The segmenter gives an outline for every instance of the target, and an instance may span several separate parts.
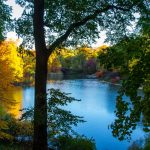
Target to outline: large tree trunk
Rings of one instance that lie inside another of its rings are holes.
[[[37,52],[36,59],[36,64],[35,81],[35,96],[34,113],[34,144],[33,146],[34,150],[47,150],[47,107],[46,94],[46,90],[47,72],[47,56],[43,55],[45,54],[43,52],[42,54]]]
[[[35,45],[36,53],[36,62],[35,81],[35,95],[34,114],[34,134],[33,149],[36,150],[46,150],[48,149],[47,140],[47,110],[46,91],[47,71],[47,64],[48,58],[46,46],[45,41],[43,18],[44,14],[44,0],[34,0],[34,18],[33,16],[34,30]]]

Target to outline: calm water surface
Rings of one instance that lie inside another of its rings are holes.
[[[85,135],[90,138],[94,138],[96,142],[97,150],[127,150],[129,145],[133,142],[131,141],[130,143],[126,141],[121,142],[116,139],[112,136],[111,131],[108,127],[113,121],[115,117],[114,112],[117,93],[119,86],[114,85],[103,82],[98,81],[100,80],[94,79],[79,79],[75,80],[69,80],[51,81],[48,83],[47,88],[58,88],[63,91],[65,92],[72,93],[71,96],[72,96],[83,101],[79,102],[74,102],[65,108],[72,111],[72,113],[77,114],[75,115],[83,116],[84,118],[87,122],[78,125],[78,127],[74,127],[74,130],[81,134]],[[22,95],[22,102],[20,106],[23,108],[25,108],[33,106],[34,102],[34,87],[26,87],[22,89],[20,89],[20,88],[14,91],[13,90],[14,94],[19,91],[20,91],[20,95]],[[132,138],[133,141],[139,139],[145,135],[142,131],[142,130],[139,126],[134,132]]]

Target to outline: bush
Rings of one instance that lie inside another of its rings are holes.
[[[32,136],[33,134],[33,126],[31,122],[27,120],[21,121],[15,118],[10,114],[6,112],[3,108],[0,108],[0,141],[11,142],[16,141],[18,137]]]
[[[83,136],[78,136],[74,137],[70,135],[63,135],[58,137],[57,138],[57,139],[55,143],[59,150],[96,150],[96,148],[95,143],[93,139],[88,139],[87,137]]]

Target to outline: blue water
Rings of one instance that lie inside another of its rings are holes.
[[[96,143],[97,149],[98,150],[127,150],[129,145],[135,140],[137,140],[144,136],[144,133],[143,133],[141,128],[139,127],[133,132],[132,139],[130,143],[126,141],[119,141],[115,138],[113,137],[111,133],[111,129],[108,129],[108,126],[112,123],[115,118],[115,114],[114,114],[117,91],[119,88],[119,86],[110,84],[108,83],[102,82],[96,79],[78,79],[76,80],[65,80],[53,81],[49,81],[47,88],[58,88],[62,91],[69,93],[73,93],[70,95],[72,96],[83,101],[79,102],[74,102],[70,104],[65,108],[72,111],[72,113],[77,114],[75,115],[83,116],[86,121],[85,123],[80,124],[76,127],[74,127],[74,130],[81,134],[82,134],[90,138],[94,138]],[[34,102],[34,87],[27,87],[23,89],[23,107],[25,108],[33,106]]]

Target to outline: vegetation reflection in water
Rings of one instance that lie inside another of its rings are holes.
[[[135,140],[137,140],[143,137],[144,135],[140,126],[133,132],[132,140],[131,142],[123,141],[119,141],[112,136],[111,129],[109,129],[109,125],[114,121],[115,117],[114,112],[115,108],[115,104],[117,93],[119,86],[102,82],[96,79],[79,79],[75,80],[55,80],[57,81],[52,80],[48,82],[47,86],[48,90],[50,88],[58,88],[62,91],[69,93],[74,97],[83,101],[79,102],[74,102],[70,104],[66,108],[67,110],[71,110],[74,114],[81,116],[83,116],[86,121],[85,123],[81,124],[74,128],[74,130],[81,134],[83,134],[87,136],[88,137],[92,137],[95,139],[97,148],[99,150],[127,150],[128,146]],[[22,102],[18,103],[16,107],[18,108],[16,109],[32,107],[34,104],[34,87],[24,87],[22,91],[20,88],[16,88],[16,90],[13,90],[13,94],[11,93],[12,97],[16,99],[21,99],[22,97]],[[15,110],[13,113],[17,116],[19,116],[19,110],[17,115],[16,111]]]
[[[23,104],[23,92],[24,90],[20,87],[13,87],[8,90],[10,91],[5,91],[4,96],[5,99],[7,97],[8,98],[10,103],[7,105],[6,103],[7,109],[7,111],[11,114],[17,118],[19,118],[21,115],[21,111],[20,111],[23,107],[22,102]]]

